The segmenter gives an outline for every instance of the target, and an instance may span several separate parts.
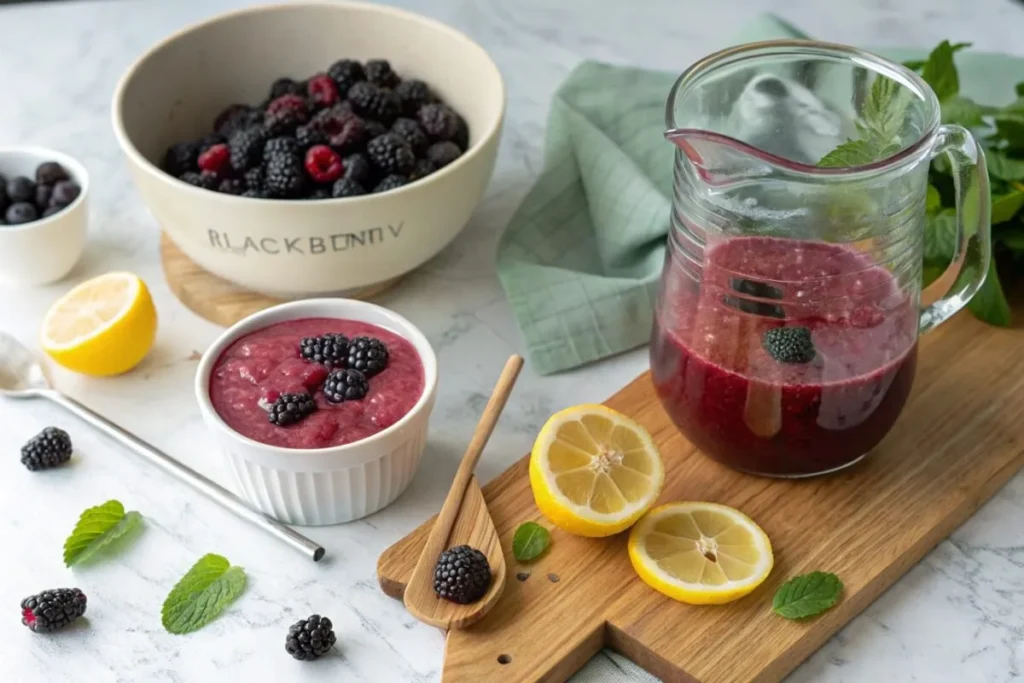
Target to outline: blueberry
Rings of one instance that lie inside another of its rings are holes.
[[[52,185],[60,181],[69,179],[69,175],[59,163],[52,161],[41,163],[37,168],[35,173],[36,183],[43,184]]]
[[[42,215],[44,218],[53,215],[61,211],[66,207],[54,206],[49,206],[44,210]]]
[[[38,219],[38,213],[36,207],[32,204],[28,202],[16,202],[7,209],[5,217],[8,223],[14,225],[28,223]]]
[[[18,176],[11,179],[7,182],[7,194],[12,202],[32,202],[35,198],[35,183],[29,178],[22,176]]]
[[[0,218],[5,212],[11,202],[7,195],[6,188],[6,182],[1,175],[0,178]]]
[[[52,196],[50,200],[51,205],[63,207],[69,205],[79,196],[81,189],[79,185],[73,181],[66,180],[58,182],[54,186]]]
[[[38,209],[43,210],[49,206],[53,191],[53,185],[45,183],[40,183],[36,185],[36,189],[34,201]]]

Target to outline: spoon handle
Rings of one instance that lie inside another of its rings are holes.
[[[62,406],[83,420],[176,478],[192,487],[237,515],[316,561],[321,559],[325,552],[323,547],[298,533],[289,527],[251,508],[240,498],[210,479],[188,467],[70,397],[55,391],[41,392],[45,397]]]

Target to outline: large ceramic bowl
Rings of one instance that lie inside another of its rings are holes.
[[[252,290],[280,298],[353,292],[389,281],[419,266],[444,248],[466,224],[493,173],[505,103],[505,89],[499,70],[483,49],[466,36],[432,19],[390,7],[348,2],[304,2],[252,8],[218,17],[179,32],[147,51],[124,75],[115,92],[112,106],[113,126],[143,200],[172,241],[203,269]],[[424,80],[468,121],[471,147],[458,160],[432,175],[393,191],[361,197],[312,201],[282,201],[239,197],[195,188],[163,172],[159,166],[168,145],[207,134],[216,115],[233,102],[261,102],[273,81],[283,76],[303,78],[321,71],[343,56],[359,59],[387,58],[400,75]]]

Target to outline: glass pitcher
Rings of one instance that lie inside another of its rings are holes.
[[[967,129],[940,123],[939,101],[926,83],[910,70],[854,48],[807,41],[774,41],[739,46],[711,55],[689,68],[672,87],[667,107],[667,138],[676,145],[671,225],[650,350],[653,380],[664,407],[684,435],[704,453],[734,468],[765,476],[800,477],[835,471],[855,463],[876,446],[894,424],[912,388],[919,333],[929,331],[963,307],[982,284],[991,258],[988,178],[983,153]],[[954,172],[957,200],[957,244],[953,262],[943,278],[950,291],[926,307],[920,306],[929,162],[944,152]]]

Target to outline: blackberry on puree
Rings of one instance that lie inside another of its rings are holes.
[[[340,368],[331,371],[324,383],[323,391],[325,399],[332,403],[340,403],[346,401],[363,399],[369,391],[369,385],[366,376],[358,370],[351,368]]]
[[[305,360],[322,365],[328,369],[343,367],[347,364],[349,351],[349,339],[343,334],[329,333],[314,337],[306,337],[300,340],[300,355]]]
[[[336,637],[332,623],[328,618],[313,614],[309,618],[300,620],[290,626],[286,640],[285,649],[294,658],[298,660],[315,660],[327,653],[336,642]]]
[[[347,368],[358,370],[369,378],[377,374],[387,367],[389,356],[389,352],[386,346],[379,339],[362,336],[349,340],[348,349]]]
[[[268,418],[271,423],[282,427],[297,423],[317,410],[317,406],[311,395],[307,393],[283,393],[269,406]]]
[[[38,633],[47,633],[64,628],[80,617],[86,612],[87,598],[78,588],[58,588],[44,591],[36,595],[28,597],[21,601],[22,623],[32,631]]]
[[[73,450],[71,440],[67,432],[57,427],[47,427],[26,443],[21,450],[21,461],[24,466],[31,471],[36,471],[53,468],[69,461]]]
[[[814,359],[816,352],[811,336],[810,328],[800,326],[774,328],[767,330],[762,337],[762,345],[772,358],[782,363],[799,364],[809,363]]]
[[[483,597],[490,586],[492,575],[486,556],[479,550],[466,545],[462,545],[443,551],[437,562],[434,574],[434,589],[437,596],[455,603],[464,604],[472,603]]]

